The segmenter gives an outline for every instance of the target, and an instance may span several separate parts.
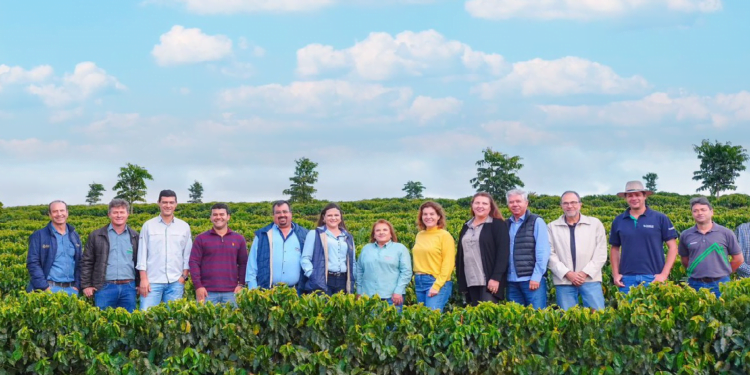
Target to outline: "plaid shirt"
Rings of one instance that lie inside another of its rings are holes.
[[[744,223],[737,227],[735,233],[738,239],[742,252],[745,262],[737,269],[736,273],[741,277],[745,278],[750,277],[750,223]]]

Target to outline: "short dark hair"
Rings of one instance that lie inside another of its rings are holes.
[[[113,208],[121,207],[125,207],[126,211],[129,211],[129,204],[126,200],[118,198],[115,198],[109,203],[108,208],[108,214],[110,213]]]
[[[289,212],[291,213],[292,211],[293,213],[291,204],[286,200],[278,200],[272,203],[272,214],[275,214],[275,208],[283,205],[287,205],[289,208]]]
[[[177,198],[176,194],[173,190],[165,189],[167,190],[162,190],[159,194],[159,196],[157,202],[161,202],[161,199],[164,197],[175,197],[175,200],[177,200]]]
[[[211,206],[211,210],[215,210],[223,209],[226,211],[227,215],[231,215],[231,212],[227,204],[223,203],[216,203]]]
[[[48,206],[48,214],[51,214],[51,208],[52,204],[57,203],[61,203],[65,205],[65,210],[68,211],[68,207],[67,203],[62,200],[55,200],[51,202],[50,202]]]
[[[695,197],[690,200],[691,211],[694,206],[694,205],[699,204],[708,206],[710,210],[714,210],[711,204],[706,197],[701,196],[699,197]]]

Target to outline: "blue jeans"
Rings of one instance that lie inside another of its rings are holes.
[[[432,297],[428,297],[429,290],[431,289],[436,279],[432,275],[422,274],[417,274],[415,277],[415,290],[418,303],[424,304],[428,308],[442,312],[444,307],[448,301],[452,291],[452,281],[447,281],[440,289],[437,295]]]
[[[402,304],[398,306],[394,306],[392,298],[384,298],[381,300],[388,302],[388,304],[395,307],[398,313],[402,313],[403,307],[403,302]]]
[[[688,280],[688,285],[697,291],[703,288],[709,289],[717,298],[721,297],[721,293],[719,289],[719,283],[729,282],[730,278],[727,276],[725,276],[716,281],[707,283],[696,279],[690,278]]]
[[[631,287],[636,287],[642,284],[645,286],[647,286],[651,284],[655,278],[655,275],[622,275],[621,282],[626,286],[622,287],[618,287],[619,291],[628,294]]]
[[[547,290],[546,277],[541,278],[539,288],[533,291],[529,289],[529,285],[530,281],[512,282],[508,282],[507,292],[507,297],[509,301],[515,302],[525,306],[531,306],[536,309],[544,309],[547,305]]]
[[[136,290],[135,281],[132,281],[126,284],[121,284],[105,283],[102,288],[94,293],[94,301],[96,306],[103,310],[109,307],[114,308],[121,307],[131,313],[135,309],[136,297]]]
[[[232,306],[236,306],[235,293],[233,292],[207,292],[208,294],[206,298],[206,302],[211,302],[215,304],[223,303],[227,303]]]
[[[567,310],[579,303],[579,296],[582,298],[584,307],[600,310],[604,308],[604,297],[601,282],[586,282],[580,286],[568,285],[556,285],[556,298],[558,306],[564,310]]]
[[[50,291],[53,293],[63,292],[69,295],[70,296],[78,296],[79,292],[72,287],[71,287],[50,286]]]
[[[146,297],[141,297],[140,304],[140,309],[144,311],[153,306],[155,306],[162,302],[166,302],[179,299],[183,297],[184,285],[178,281],[170,283],[150,283],[151,290]]]

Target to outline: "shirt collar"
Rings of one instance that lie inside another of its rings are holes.
[[[525,220],[528,213],[528,209],[520,218],[516,220],[515,216],[511,214],[509,220],[510,220],[515,223],[519,223],[524,221]]]

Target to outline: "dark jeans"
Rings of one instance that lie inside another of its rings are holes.
[[[328,292],[326,293],[330,296],[339,292],[347,293],[346,287],[347,285],[347,276],[348,275],[344,274],[339,276],[335,276],[329,275],[327,281]]]
[[[114,308],[121,307],[132,313],[135,308],[136,300],[136,290],[135,281],[131,281],[131,282],[124,284],[105,283],[102,288],[94,293],[94,301],[96,306],[103,310],[109,307]]]
[[[546,277],[542,277],[540,281],[540,285],[538,289],[532,291],[529,287],[530,281],[514,282],[508,282],[507,295],[507,299],[525,306],[531,306],[535,309],[544,309],[547,305],[547,296]]]
[[[497,303],[501,300],[496,297],[488,291],[486,286],[472,286],[468,288],[468,293],[466,293],[466,300],[467,304],[474,306],[478,305],[481,302],[490,302]]]
[[[688,279],[688,285],[697,291],[703,288],[709,289],[717,298],[721,297],[721,293],[719,289],[719,284],[730,281],[730,278],[727,276],[724,277],[712,282],[704,282],[700,280],[691,278]]]

